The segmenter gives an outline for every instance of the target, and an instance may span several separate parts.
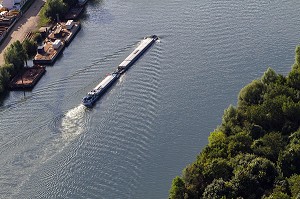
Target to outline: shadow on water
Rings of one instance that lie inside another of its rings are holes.
[[[103,4],[103,0],[91,0],[87,2],[89,3],[88,4],[92,6],[98,6]]]
[[[9,91],[5,91],[4,93],[0,94],[0,111],[1,111],[3,104],[4,106],[4,102],[9,96]]]

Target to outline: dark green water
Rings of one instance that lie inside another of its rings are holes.
[[[194,160],[196,156],[207,142],[208,135],[220,123],[223,111],[230,104],[235,104],[239,90],[252,80],[260,77],[269,65],[279,73],[287,74],[294,60],[294,49],[300,38],[299,3],[295,1],[260,1],[254,0],[244,1],[166,0],[132,0],[126,1],[114,0],[88,4],[85,18],[82,22],[82,29],[54,66],[47,68],[47,72],[32,92],[11,92],[0,108],[0,198],[167,198],[172,179],[175,175],[180,175],[183,168]],[[86,109],[80,105],[81,98],[119,64],[134,48],[143,37],[155,33],[161,38],[142,58],[126,72],[93,109]]]

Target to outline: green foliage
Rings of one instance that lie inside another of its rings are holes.
[[[35,34],[34,32],[33,40],[32,38],[33,42],[37,43],[41,43],[43,40],[41,33],[37,32]]]
[[[290,199],[291,198],[288,194],[281,192],[277,192],[273,193],[269,196],[268,197],[264,197],[264,199]]]
[[[226,159],[218,158],[217,158],[210,161],[206,164],[203,167],[203,173],[204,177],[207,182],[211,182],[215,179],[217,178],[221,178],[225,180],[229,180],[233,175],[233,172],[232,174],[233,169],[229,163]]]
[[[288,180],[290,187],[292,198],[296,198],[295,199],[300,197],[300,175],[294,175],[292,176],[288,179]]]
[[[28,56],[30,58],[31,58],[36,54],[37,50],[37,43],[31,40],[25,40],[22,44],[23,48]]]
[[[275,179],[278,175],[278,173],[274,163],[267,159],[258,157],[258,158],[253,159],[253,160],[243,167],[237,170],[235,170],[234,176],[232,180],[233,185],[237,188],[237,195],[246,198],[256,198],[260,197],[264,194],[265,190],[271,189],[275,180]]]
[[[233,157],[241,153],[247,153],[251,152],[251,148],[252,138],[246,133],[242,132],[235,135],[229,137],[228,152],[229,157]]]
[[[66,4],[65,4],[63,0],[47,0],[47,1],[43,8],[42,9],[41,14],[42,12],[43,17],[50,19],[52,21],[56,21],[57,19],[57,14],[60,17],[62,17],[67,10],[68,9]]]
[[[268,68],[266,72],[264,74],[261,79],[262,83],[268,85],[272,83],[275,83],[277,79],[277,77],[278,77],[276,73],[273,69],[269,68]]]
[[[4,57],[5,63],[4,65],[0,67],[0,94],[1,94],[5,91],[8,86],[10,78],[17,74],[20,70],[22,70],[24,66],[24,62],[26,62],[28,58],[28,56],[27,52],[24,48],[20,41],[16,41],[8,47],[6,51],[4,53]]]
[[[299,70],[300,68],[300,46],[297,46],[295,50],[295,60],[294,64],[292,68],[293,72],[295,70]]]
[[[203,172],[203,168],[196,163],[194,163],[188,166],[184,169],[182,179],[184,180],[186,191],[186,198],[199,198],[202,194],[204,190],[207,185],[207,183],[204,178]]]
[[[203,194],[203,198],[208,199],[219,199],[234,198],[234,191],[232,187],[232,184],[228,182],[226,182],[221,178],[219,179],[215,179],[212,183],[207,186]]]
[[[279,167],[280,167],[284,177],[289,177],[294,174],[300,174],[300,139],[299,141],[300,135],[300,131],[297,131],[290,136],[289,140],[289,144],[286,146],[284,151],[279,155],[278,162]]]
[[[174,178],[172,184],[172,188],[171,186],[169,198],[172,199],[183,199],[184,197],[185,189],[185,185],[182,179],[178,176]]]
[[[277,73],[269,67],[260,80],[254,80],[240,91],[238,98],[238,107],[230,105],[224,112],[221,125],[215,131],[211,133],[208,139],[208,145],[202,149],[195,162],[187,167],[183,173],[182,180],[184,189],[178,189],[181,197],[188,198],[254,198],[276,198],[281,199],[300,198],[300,95],[300,45],[296,49],[295,61],[292,71],[285,77]]]
[[[40,27],[49,25],[51,23],[51,19],[47,17],[45,11],[46,13],[46,10],[45,5],[41,10],[39,14],[40,19],[39,22],[38,26]],[[36,39],[35,41],[37,41]]]
[[[267,158],[272,161],[275,162],[277,161],[279,153],[283,150],[286,144],[282,135],[280,132],[273,132],[266,134],[266,135],[259,139],[254,141],[251,147],[254,153],[258,155],[259,156]]]
[[[241,124],[240,125],[241,116],[237,109],[234,106],[230,105],[224,112],[222,119],[222,124],[220,128],[226,135],[231,135],[242,131]]]
[[[4,92],[6,87],[8,84],[10,77],[10,72],[9,72],[13,66],[8,64],[5,65],[1,67],[0,68],[0,93],[3,93]]]
[[[226,138],[226,136],[223,132],[219,131],[216,131],[212,132],[208,138],[209,142],[209,144],[207,144],[211,147],[212,146],[218,145],[224,142]]]
[[[251,126],[249,130],[250,134],[250,135],[253,139],[257,139],[263,136],[263,134],[264,136],[266,132],[261,126],[254,124],[252,125]]]
[[[238,106],[241,107],[247,106],[250,105],[256,105],[261,103],[263,98],[264,90],[265,92],[265,87],[263,83],[259,80],[255,80],[243,88],[241,90],[238,97]]]
[[[292,70],[289,74],[287,80],[288,85],[291,86],[291,87],[299,90],[300,88],[300,69],[295,70]],[[298,68],[298,66],[296,67]]]
[[[288,199],[292,198],[290,196],[291,194],[289,184],[287,180],[286,179],[282,180],[283,179],[275,181],[274,185],[275,185],[274,189],[264,197],[263,198],[273,199],[272,198],[278,199],[282,198],[284,199]]]
[[[27,59],[27,55],[24,49],[23,48],[22,44],[18,40],[12,44],[7,49],[4,53],[4,59],[6,64],[13,64],[15,70],[20,70],[24,67],[24,63]]]

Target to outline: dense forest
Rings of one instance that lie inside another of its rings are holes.
[[[295,52],[295,61],[290,72],[286,77],[276,73],[273,69],[269,68],[261,78],[253,81],[242,89],[238,96],[238,102],[236,107],[230,105],[224,112],[221,125],[217,127],[215,131],[211,133],[208,139],[208,144],[197,157],[195,162],[189,165],[184,169],[181,177],[177,176],[173,180],[169,195],[170,199],[197,198],[214,199],[245,198],[254,199],[258,198],[273,199],[292,199],[300,198],[300,82],[300,46],[297,46]]]

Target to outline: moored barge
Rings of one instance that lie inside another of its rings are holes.
[[[9,85],[10,89],[13,90],[19,90],[32,89],[37,83],[44,74],[46,71],[45,67],[41,66],[34,66],[32,67],[24,67],[22,71],[15,76],[11,81]]]

